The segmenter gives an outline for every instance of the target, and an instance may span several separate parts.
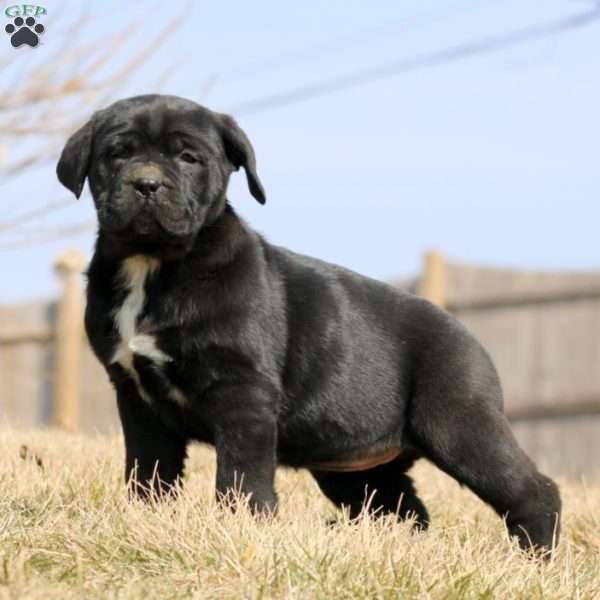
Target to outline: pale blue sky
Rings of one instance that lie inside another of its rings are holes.
[[[264,208],[252,201],[239,174],[232,181],[230,200],[244,217],[272,241],[382,279],[416,273],[423,250],[436,246],[453,258],[501,266],[554,269],[597,269],[600,265],[596,231],[600,220],[598,151],[600,144],[600,22],[590,27],[496,53],[408,73],[289,106],[254,114],[234,113],[253,141],[268,199]],[[96,17],[86,28],[86,37],[108,32],[135,18],[141,28],[131,47],[144,43],[179,7],[187,14],[182,27],[119,95],[152,92],[157,73],[171,63],[179,66],[161,91],[195,99],[223,112],[256,98],[509,31],[587,10],[594,4],[581,0],[382,1],[226,2],[123,3],[111,1],[85,3]],[[90,256],[93,233],[29,248],[0,251],[0,304],[54,294],[57,287],[49,265],[63,247],[77,246]],[[37,205],[67,197],[54,176],[53,164],[0,184],[0,197],[6,219],[38,197]],[[6,40],[0,40],[0,61],[30,51],[30,61],[43,62],[65,34],[58,25],[48,26],[42,47],[14,50]],[[42,222],[45,226],[94,218],[87,191],[82,199]],[[50,15],[58,9],[77,12],[84,3],[45,2]]]

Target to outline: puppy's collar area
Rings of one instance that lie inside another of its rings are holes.
[[[142,254],[138,254],[129,257],[124,260],[121,269],[121,275],[125,280],[126,285],[130,288],[134,286],[138,279],[143,277],[144,279],[155,272],[160,268],[161,264],[160,259]]]

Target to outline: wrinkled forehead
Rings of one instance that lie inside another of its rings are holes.
[[[164,97],[149,99],[140,98],[117,102],[97,115],[96,134],[102,139],[110,139],[120,135],[134,134],[149,142],[159,143],[175,136],[183,136],[200,142],[216,150],[222,148],[215,120],[215,115],[207,109],[184,99]]]

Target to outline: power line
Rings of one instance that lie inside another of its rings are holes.
[[[379,41],[386,37],[408,31],[413,32],[417,29],[459,16],[475,9],[480,10],[482,2],[462,6],[463,2],[456,3],[440,12],[439,7],[434,11],[430,10],[406,17],[386,22],[382,24],[357,31],[307,47],[293,49],[261,60],[257,60],[244,64],[216,77],[222,83],[236,83],[241,79],[253,78],[266,72],[282,68],[288,69],[295,64],[301,63],[309,60],[321,59],[325,56],[369,43],[375,39]],[[485,0],[484,4],[493,2],[497,0]]]
[[[561,19],[469,43],[456,45],[434,52],[404,59],[351,74],[269,95],[235,105],[229,108],[229,112],[238,115],[254,114],[324,96],[343,90],[363,85],[405,73],[494,52],[553,36],[560,33],[585,27],[600,19],[600,6],[590,11]]]

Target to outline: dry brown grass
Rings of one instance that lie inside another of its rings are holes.
[[[600,595],[600,487],[562,484],[565,509],[562,540],[555,558],[544,565],[524,557],[507,537],[500,520],[479,500],[427,464],[415,468],[416,481],[432,514],[433,525],[426,534],[411,534],[409,524],[397,524],[390,518],[326,525],[335,512],[306,473],[281,470],[277,477],[282,511],[272,522],[256,521],[243,511],[236,514],[217,508],[213,500],[214,454],[205,448],[193,447],[183,496],[174,503],[148,506],[127,502],[122,481],[122,441],[120,437],[84,437],[51,432],[0,432],[0,598],[60,599],[79,598],[298,598],[302,599],[373,598],[599,599]]]

